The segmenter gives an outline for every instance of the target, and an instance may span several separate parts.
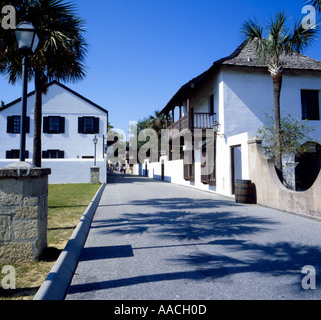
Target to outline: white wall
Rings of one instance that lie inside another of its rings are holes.
[[[262,126],[264,121],[264,111],[271,113],[273,109],[273,90],[272,79],[269,73],[249,72],[243,72],[228,70],[223,70],[224,102],[224,118],[219,118],[222,125],[222,131],[227,137],[239,134],[247,131],[250,137],[257,135],[258,128]],[[310,74],[299,72],[295,72],[285,71],[283,78],[281,97],[281,115],[285,116],[290,113],[294,119],[298,118],[302,120],[301,93],[301,89],[306,89],[321,90],[321,79],[320,74]],[[313,139],[320,140],[321,130],[321,121],[307,121],[307,124],[317,129],[310,135]],[[321,93],[320,95],[320,105],[321,103]]]
[[[242,71],[230,70],[222,70],[218,75],[215,75],[196,92],[190,100],[195,112],[208,112],[208,97],[214,93],[214,108],[217,115],[217,119],[221,126],[221,130],[217,139],[216,160],[217,168],[216,172],[217,184],[216,191],[222,194],[231,195],[232,191],[232,178],[231,147],[240,145],[242,149],[242,179],[249,179],[248,156],[248,148],[247,144],[248,138],[257,135],[258,129],[263,126],[265,119],[265,112],[271,113],[273,109],[273,88],[271,76],[268,72],[262,72],[246,70]],[[309,75],[298,72],[292,72],[286,71],[284,75],[281,98],[281,103],[282,115],[287,115],[289,112],[293,117],[302,119],[301,98],[301,89],[308,89],[321,90],[321,77],[318,75]],[[307,124],[317,129],[310,135],[312,139],[320,141],[321,133],[321,121],[307,121]],[[320,94],[320,104],[321,102],[321,92]],[[196,178],[199,176],[196,172]]]
[[[85,156],[94,156],[94,146],[93,142],[94,134],[78,134],[78,117],[89,116],[100,117],[100,123],[99,127],[100,133],[96,135],[98,139],[97,150],[97,159],[104,159],[103,148],[103,135],[107,136],[107,114],[86,101],[82,99],[61,87],[56,84],[52,84],[48,89],[47,94],[43,96],[43,117],[50,116],[61,116],[65,117],[65,134],[42,134],[42,150],[56,149],[65,151],[65,158],[75,159]],[[16,149],[20,149],[20,134],[7,134],[7,117],[14,115],[21,115],[21,102],[20,102],[4,110],[0,114],[0,159],[6,159],[6,150]],[[33,146],[34,118],[34,94],[28,98],[28,109],[27,114],[30,118],[30,132],[26,137],[26,148],[29,152],[29,157],[32,158]]]
[[[148,173],[148,177],[157,180],[161,180],[161,160],[164,161],[165,167],[165,177],[164,181],[166,182],[193,188],[206,191],[212,192],[216,192],[216,187],[211,186],[201,183],[201,173],[200,156],[200,152],[195,151],[195,182],[189,182],[184,179],[184,164],[183,160],[168,161],[168,157],[162,157],[160,162],[154,163],[149,163],[147,160]],[[133,173],[139,176],[139,166],[142,166],[143,170],[140,172],[143,176],[145,167],[145,163],[142,165],[134,165]]]
[[[244,70],[240,71],[225,69],[214,75],[200,89],[196,90],[190,100],[190,104],[195,112],[209,112],[209,96],[214,93],[214,111],[217,115],[217,119],[221,126],[221,130],[217,138],[216,161],[216,188],[201,183],[200,164],[199,153],[195,152],[195,182],[185,181],[183,177],[183,160],[175,161],[165,161],[165,181],[209,191],[217,192],[228,196],[232,196],[232,175],[231,148],[235,146],[241,146],[242,158],[241,170],[243,179],[249,179],[249,166],[248,139],[257,135],[258,130],[263,124],[265,120],[265,112],[271,113],[273,109],[273,87],[270,73],[254,70]],[[283,81],[281,100],[282,116],[290,113],[293,117],[302,119],[301,98],[301,89],[308,89],[321,90],[321,75],[308,74],[301,72],[285,71]],[[161,175],[161,162],[148,164],[149,177],[159,179]],[[320,141],[321,133],[321,121],[307,121],[308,125],[317,128],[311,135],[312,139]],[[321,103],[321,92],[320,94],[320,105]]]
[[[49,184],[58,184],[81,183],[90,183],[91,178],[90,173],[90,168],[94,166],[93,160],[66,159],[52,159],[48,160],[42,160],[42,168],[50,168],[52,172],[49,176]],[[100,182],[105,184],[106,180],[106,160],[97,160],[96,166],[100,168]],[[9,164],[13,163],[17,160],[0,160],[0,168],[2,168]]]

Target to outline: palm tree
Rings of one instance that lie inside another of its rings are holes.
[[[321,12],[321,0],[311,0],[307,2],[312,5],[320,12]]]
[[[155,111],[154,115],[151,115],[148,120],[147,125],[150,128],[154,130],[160,135],[161,131],[161,130],[166,128],[166,116],[159,111]]]
[[[272,77],[273,83],[274,124],[275,130],[275,150],[276,148],[274,163],[280,177],[282,179],[282,159],[280,137],[281,128],[280,103],[284,63],[287,58],[295,53],[300,53],[312,44],[316,37],[317,29],[304,29],[301,22],[297,21],[292,31],[287,27],[286,23],[287,19],[284,13],[277,13],[273,19],[268,23],[265,38],[264,35],[264,28],[255,20],[250,19],[243,24],[241,31],[245,39],[245,45],[254,41],[256,42],[256,51],[260,60],[268,65],[268,70]]]
[[[162,139],[162,135],[161,132],[163,131],[161,130],[166,128],[166,116],[159,111],[155,111],[154,114],[149,117],[147,123],[147,127],[152,129],[157,133],[158,137],[158,157],[162,156],[161,155],[161,147]]]
[[[40,41],[37,51],[32,57],[31,62],[30,78],[34,78],[35,87],[34,130],[33,162],[37,167],[41,167],[41,142],[42,120],[42,94],[46,92],[46,84],[53,79],[60,81],[76,81],[84,78],[85,74],[85,68],[83,62],[85,58],[87,50],[87,44],[84,38],[84,21],[75,15],[75,6],[69,2],[65,3],[61,0],[0,0],[0,7],[5,4],[11,4],[16,8],[17,14],[17,23],[23,19],[32,23],[37,31]],[[0,70],[1,72],[6,74],[10,83],[15,83],[21,76],[21,58],[13,37],[9,31],[0,28],[0,61],[5,67]]]

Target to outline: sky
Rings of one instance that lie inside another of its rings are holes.
[[[63,83],[70,88],[108,110],[111,124],[116,128],[128,132],[129,122],[140,120],[163,108],[182,85],[207,70],[216,60],[228,56],[242,43],[241,26],[246,20],[256,18],[263,26],[277,11],[285,11],[291,26],[299,17],[306,16],[301,12],[307,0],[271,0],[267,1],[239,0],[221,1],[211,0],[75,0],[78,15],[86,21],[86,39],[89,45],[87,57],[85,62],[87,74],[85,79],[74,83]],[[15,85],[9,85],[4,75],[0,75],[0,99],[7,103],[21,97],[22,83],[20,82]],[[321,61],[321,33],[317,42],[303,54]],[[35,87],[30,82],[29,92]]]

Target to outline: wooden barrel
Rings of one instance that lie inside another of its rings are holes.
[[[237,179],[236,182],[235,195],[236,203],[248,204],[252,203],[252,195],[253,197],[252,188],[252,181],[250,180],[243,180]]]

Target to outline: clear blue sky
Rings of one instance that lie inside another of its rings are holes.
[[[291,22],[299,18],[306,0],[271,0],[267,1],[239,0],[226,1],[206,0],[77,0],[78,14],[87,21],[87,40],[90,45],[86,64],[88,68],[87,78],[74,84],[65,84],[72,89],[110,111],[110,121],[113,126],[127,132],[129,121],[138,120],[153,114],[155,110],[161,110],[181,86],[210,67],[214,61],[231,54],[242,41],[240,30],[242,23],[249,18],[255,18],[263,24],[279,10],[286,12]],[[21,96],[21,82],[14,86],[8,85],[4,76],[0,76],[0,98],[7,103]],[[321,61],[321,38],[306,54]],[[33,89],[32,82],[28,88]]]

